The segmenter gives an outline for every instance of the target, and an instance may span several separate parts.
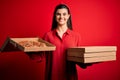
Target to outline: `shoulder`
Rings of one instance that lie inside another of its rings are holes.
[[[72,30],[69,30],[69,34],[74,35],[72,36],[80,37],[80,33]]]
[[[47,35],[45,36],[53,34],[53,31],[51,30],[47,32],[43,35]]]
[[[47,39],[53,36],[54,31],[50,30],[51,31],[46,32],[43,37],[43,39]]]

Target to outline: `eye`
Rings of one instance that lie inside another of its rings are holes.
[[[63,16],[67,15],[65,14],[67,13],[63,13]]]
[[[60,15],[60,13],[56,13],[56,15]]]

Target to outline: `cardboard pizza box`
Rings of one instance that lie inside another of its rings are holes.
[[[108,56],[94,57],[67,57],[67,60],[70,61],[84,63],[91,63],[100,62],[111,61],[115,61],[116,60],[116,56],[112,55],[114,56]]]
[[[10,38],[8,37],[5,41],[2,47],[1,46],[1,51],[5,51],[6,49],[7,48],[8,48],[12,51],[13,48],[16,48],[22,51],[27,52],[31,52],[46,51],[54,51],[56,47],[52,44],[38,37],[26,38]]]
[[[99,62],[104,61],[109,61],[116,60],[116,53],[117,47],[115,46],[85,46],[83,47],[78,47],[68,48],[67,55],[67,59],[70,61],[80,62],[85,63]]]

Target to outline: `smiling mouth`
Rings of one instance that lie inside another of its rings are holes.
[[[63,19],[58,20],[61,22],[65,20]]]

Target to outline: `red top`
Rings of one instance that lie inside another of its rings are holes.
[[[45,34],[44,39],[49,42],[56,46],[56,50],[53,52],[53,56],[52,59],[53,57],[52,66],[52,72],[51,76],[52,74],[51,78],[53,78],[50,80],[66,80],[65,76],[66,78],[66,52],[67,48],[72,47],[79,46],[80,44],[80,38],[79,34],[72,31],[72,30],[69,29],[64,33],[62,38],[59,37],[56,31],[57,30],[54,30],[50,31]]]

